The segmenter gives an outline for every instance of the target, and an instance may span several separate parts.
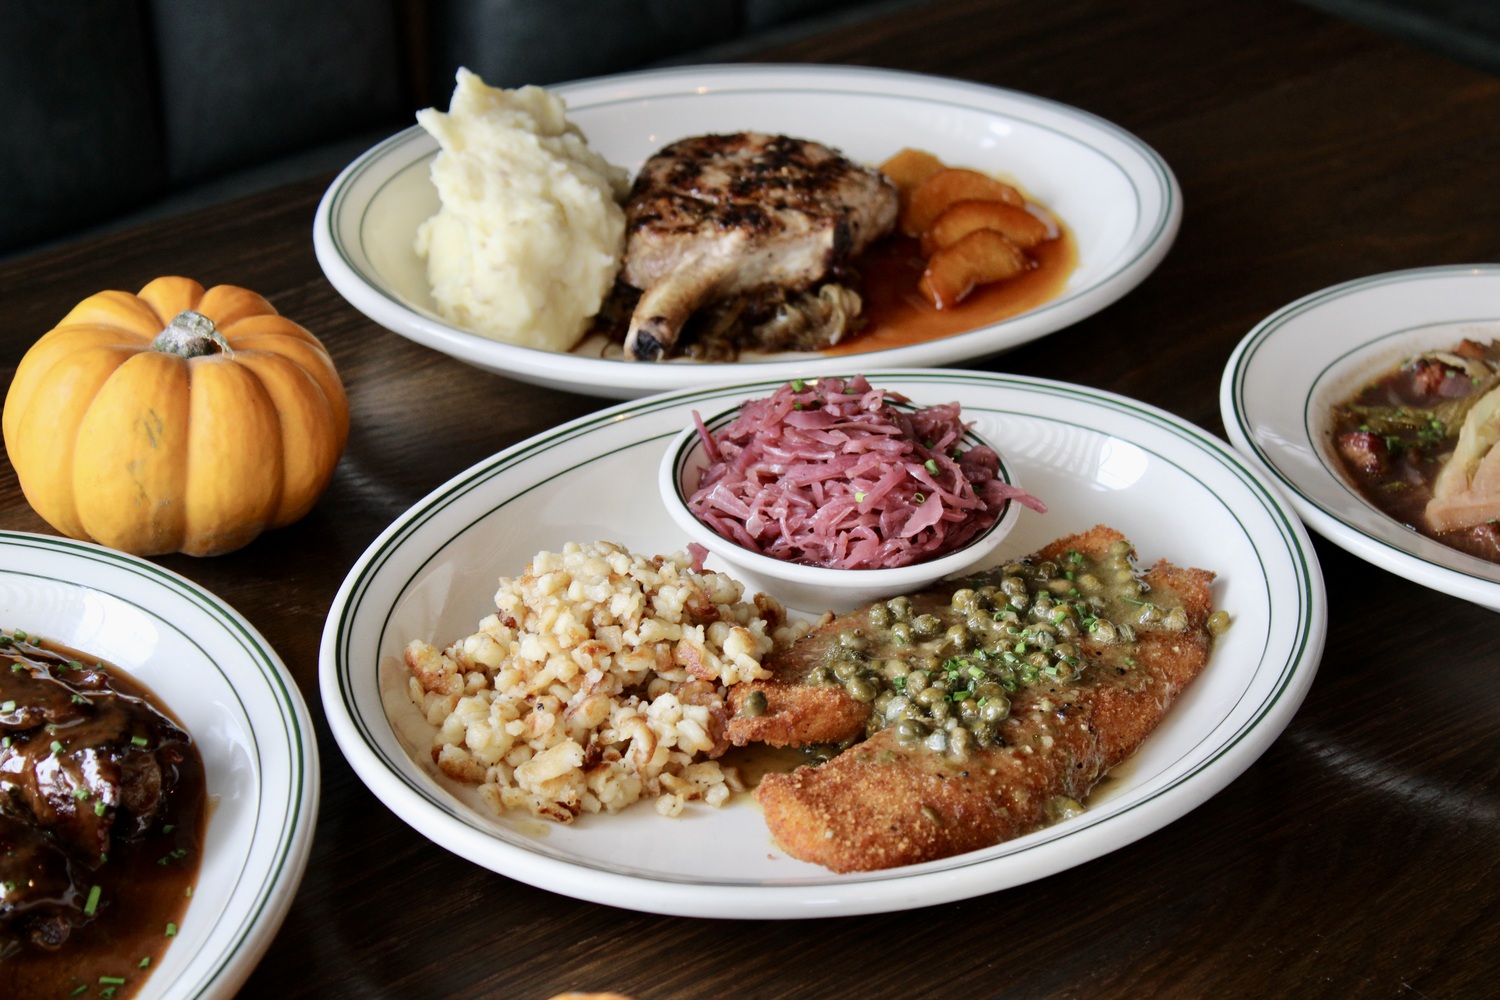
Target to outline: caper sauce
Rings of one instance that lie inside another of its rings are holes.
[[[808,684],[842,685],[852,698],[873,705],[866,736],[891,727],[899,741],[960,757],[973,749],[1003,745],[1001,726],[1010,714],[1012,697],[1024,688],[1043,685],[1064,691],[1090,671],[1108,670],[1123,676],[1131,671],[1137,635],[1143,630],[1185,631],[1191,623],[1176,595],[1154,593],[1133,567],[1131,544],[1118,540],[1099,561],[1073,550],[1058,561],[1016,561],[967,579],[945,604],[932,594],[896,597],[867,609],[868,628],[846,630],[808,679]],[[1211,634],[1221,632],[1229,623],[1222,610],[1207,622]]]

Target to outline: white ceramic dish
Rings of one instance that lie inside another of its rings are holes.
[[[986,168],[1014,176],[1070,226],[1077,241],[1080,262],[1060,297],[1007,321],[923,344],[870,353],[868,367],[950,365],[1000,352],[1078,322],[1128,293],[1156,267],[1174,240],[1182,210],[1180,189],[1165,161],[1133,135],[1086,112],[1029,95],[954,80],[859,68],[803,66],[702,66],[636,73],[557,86],[591,145],[611,161],[634,172],[648,156],[670,141],[699,133],[754,130],[785,133],[834,145],[858,162],[879,163],[906,145],[925,149],[955,165]],[[412,248],[415,229],[439,204],[428,174],[437,143],[415,125],[366,152],[337,177],[319,205],[314,227],[316,257],[330,282],[348,301],[382,327],[464,361],[512,377],[571,391],[620,398],[743,378],[789,378],[845,370],[848,360],[814,354],[792,354],[728,364],[643,364],[528,349],[491,341],[442,321],[431,298],[423,264]]]
[[[710,550],[747,589],[771,592],[788,608],[816,614],[828,609],[840,614],[880,597],[919,590],[941,579],[980,565],[1003,541],[1023,515],[1021,503],[1007,500],[1000,517],[985,531],[962,548],[944,556],[908,566],[868,570],[851,570],[796,564],[753,552],[718,534],[694,515],[686,500],[696,491],[701,470],[710,464],[696,427],[690,425],[668,444],[659,467],[658,488],[665,510],[685,536]],[[699,413],[710,433],[718,431],[738,416],[740,399],[718,413]],[[1019,485],[1001,453],[999,480]],[[993,444],[971,430],[965,437],[965,447]],[[919,405],[948,402],[944,399],[913,401]]]
[[[211,810],[199,880],[177,936],[138,994],[140,1000],[231,997],[237,992],[267,948],[288,911],[306,865],[316,819],[319,767],[314,733],[305,704],[283,664],[262,637],[235,611],[197,585],[148,561],[86,543],[15,532],[0,532],[0,624],[47,638],[111,662],[143,682],[173,710],[197,742],[204,759]]]
[[[518,444],[455,477],[405,513],[359,557],[332,603],[320,652],[320,685],[331,730],[356,772],[394,812],[440,846],[513,878],[575,897],[648,912],[740,918],[813,917],[895,910],[966,898],[1036,879],[1117,849],[1176,819],[1214,794],[1253,762],[1290,720],[1313,678],[1324,642],[1326,611],[1321,575],[1303,528],[1275,491],[1226,444],[1170,415],[1120,397],[1066,384],[970,372],[881,372],[879,381],[917,400],[957,399],[1050,511],[1023,518],[995,558],[1025,553],[1056,537],[1108,522],[1133,538],[1143,556],[1217,569],[1214,597],[1234,616],[1207,669],[1137,755],[1113,776],[1082,816],[990,849],[906,869],[838,876],[777,851],[752,800],[738,798],[722,809],[694,808],[677,820],[660,817],[647,805],[562,826],[484,812],[475,794],[434,772],[429,751],[432,730],[407,700],[402,650],[413,637],[444,644],[471,632],[492,607],[497,576],[516,574],[535,553],[574,540],[614,539],[646,554],[676,551],[686,542],[659,504],[654,482],[662,452],[697,410],[710,410],[774,389],[779,380],[664,395],[606,409]]]
[[[1301,298],[1266,318],[1245,337],[1229,360],[1221,385],[1221,410],[1231,442],[1263,463],[1288,492],[1293,506],[1310,527],[1360,558],[1423,585],[1500,611],[1500,565],[1458,552],[1412,530],[1371,505],[1342,474],[1329,431],[1332,405],[1405,358],[1434,347],[1451,347],[1463,338],[1500,339],[1500,264],[1409,269],[1350,281]]]

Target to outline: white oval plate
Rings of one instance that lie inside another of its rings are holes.
[[[1405,358],[1436,347],[1450,347],[1464,338],[1500,339],[1500,265],[1442,266],[1394,272],[1349,281],[1301,298],[1263,320],[1239,344],[1226,367],[1221,385],[1221,410],[1230,441],[1263,463],[1288,492],[1294,508],[1310,527],[1359,558],[1426,586],[1500,611],[1500,565],[1465,554],[1426,537],[1372,506],[1343,475],[1330,432],[1330,411],[1336,403]]]
[[[745,918],[813,917],[887,911],[967,898],[1042,877],[1119,848],[1174,820],[1218,791],[1253,762],[1285,727],[1313,679],[1325,638],[1326,610],[1321,574],[1303,528],[1275,492],[1227,445],[1175,417],[1121,397],[1060,383],[961,371],[903,371],[869,376],[923,404],[959,400],[978,431],[998,444],[1028,489],[1051,505],[1045,516],[1027,512],[994,560],[1025,554],[1051,539],[1107,522],[1128,534],[1144,557],[1216,569],[1215,599],[1234,619],[1207,668],[1141,750],[1100,789],[1083,815],[1042,831],[961,857],[888,871],[838,876],[777,851],[752,800],[742,795],[721,809],[694,805],[679,819],[662,818],[644,802],[615,815],[585,815],[568,827],[486,811],[471,790],[436,773],[429,752],[433,731],[407,699],[402,649],[413,637],[444,644],[471,633],[492,606],[497,577],[516,574],[539,549],[555,550],[566,541],[614,540],[645,554],[679,551],[686,541],[659,504],[654,475],[665,448],[692,415],[774,390],[775,380],[661,396],[609,408],[511,447],[450,480],[397,520],[357,561],[332,603],[319,654],[322,700],[335,738],[358,775],[396,814],[442,847],[507,876],[577,898],[663,914]]]
[[[199,876],[177,935],[136,996],[141,1000],[232,997],[267,949],[288,911],[306,865],[316,818],[320,766],[308,709],[286,669],[267,642],[233,609],[194,583],[148,561],[84,542],[16,532],[0,532],[0,624],[35,634],[115,664],[149,687],[185,725],[203,754],[211,810]]]
[[[1077,109],[1021,93],[952,80],[870,69],[806,66],[701,66],[628,74],[556,86],[592,147],[633,174],[647,158],[671,140],[702,133],[760,130],[833,144],[857,162],[877,164],[905,146],[923,148],[955,164],[1013,175],[1072,228],[1079,250],[1079,264],[1059,298],[1009,320],[931,342],[870,353],[869,367],[950,365],[1001,352],[1073,324],[1114,302],[1142,281],[1164,257],[1176,235],[1182,211],[1181,192],[1169,167],[1152,149],[1119,127]],[[844,371],[849,361],[819,354],[786,354],[739,362],[642,364],[525,348],[493,341],[449,324],[435,310],[423,263],[412,250],[415,230],[440,204],[429,177],[436,141],[416,125],[367,150],[334,180],[318,208],[313,232],[317,259],[330,282],[349,302],[375,322],[409,339],[480,367],[528,382],[616,399],[743,378],[791,378]]]

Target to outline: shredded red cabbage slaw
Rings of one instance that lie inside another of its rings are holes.
[[[695,411],[694,418],[710,463],[687,502],[694,515],[718,534],[754,552],[794,563],[848,569],[875,569],[911,565],[954,552],[991,528],[1012,500],[1043,513],[1045,504],[999,477],[999,456],[987,445],[961,446],[965,430],[958,402],[911,409],[907,396],[873,387],[862,375],[847,380],[832,378],[787,383],[767,398],[743,402],[737,417],[713,434]]]

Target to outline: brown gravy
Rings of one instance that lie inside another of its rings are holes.
[[[93,919],[73,929],[56,950],[42,948],[0,921],[0,997],[30,998],[82,996],[121,1000],[134,996],[161,959],[183,919],[199,871],[207,812],[206,784],[201,754],[192,742],[174,747],[175,775],[164,804],[149,828],[137,837],[113,836],[106,861],[92,869],[76,864],[72,867],[74,888],[81,897],[100,887]],[[6,704],[3,681],[19,658],[27,662],[78,661],[91,665],[99,662],[93,657],[56,645],[34,646],[19,642],[0,652],[0,705]],[[144,701],[181,729],[181,723],[151,691],[117,667],[99,663],[115,693]]]

